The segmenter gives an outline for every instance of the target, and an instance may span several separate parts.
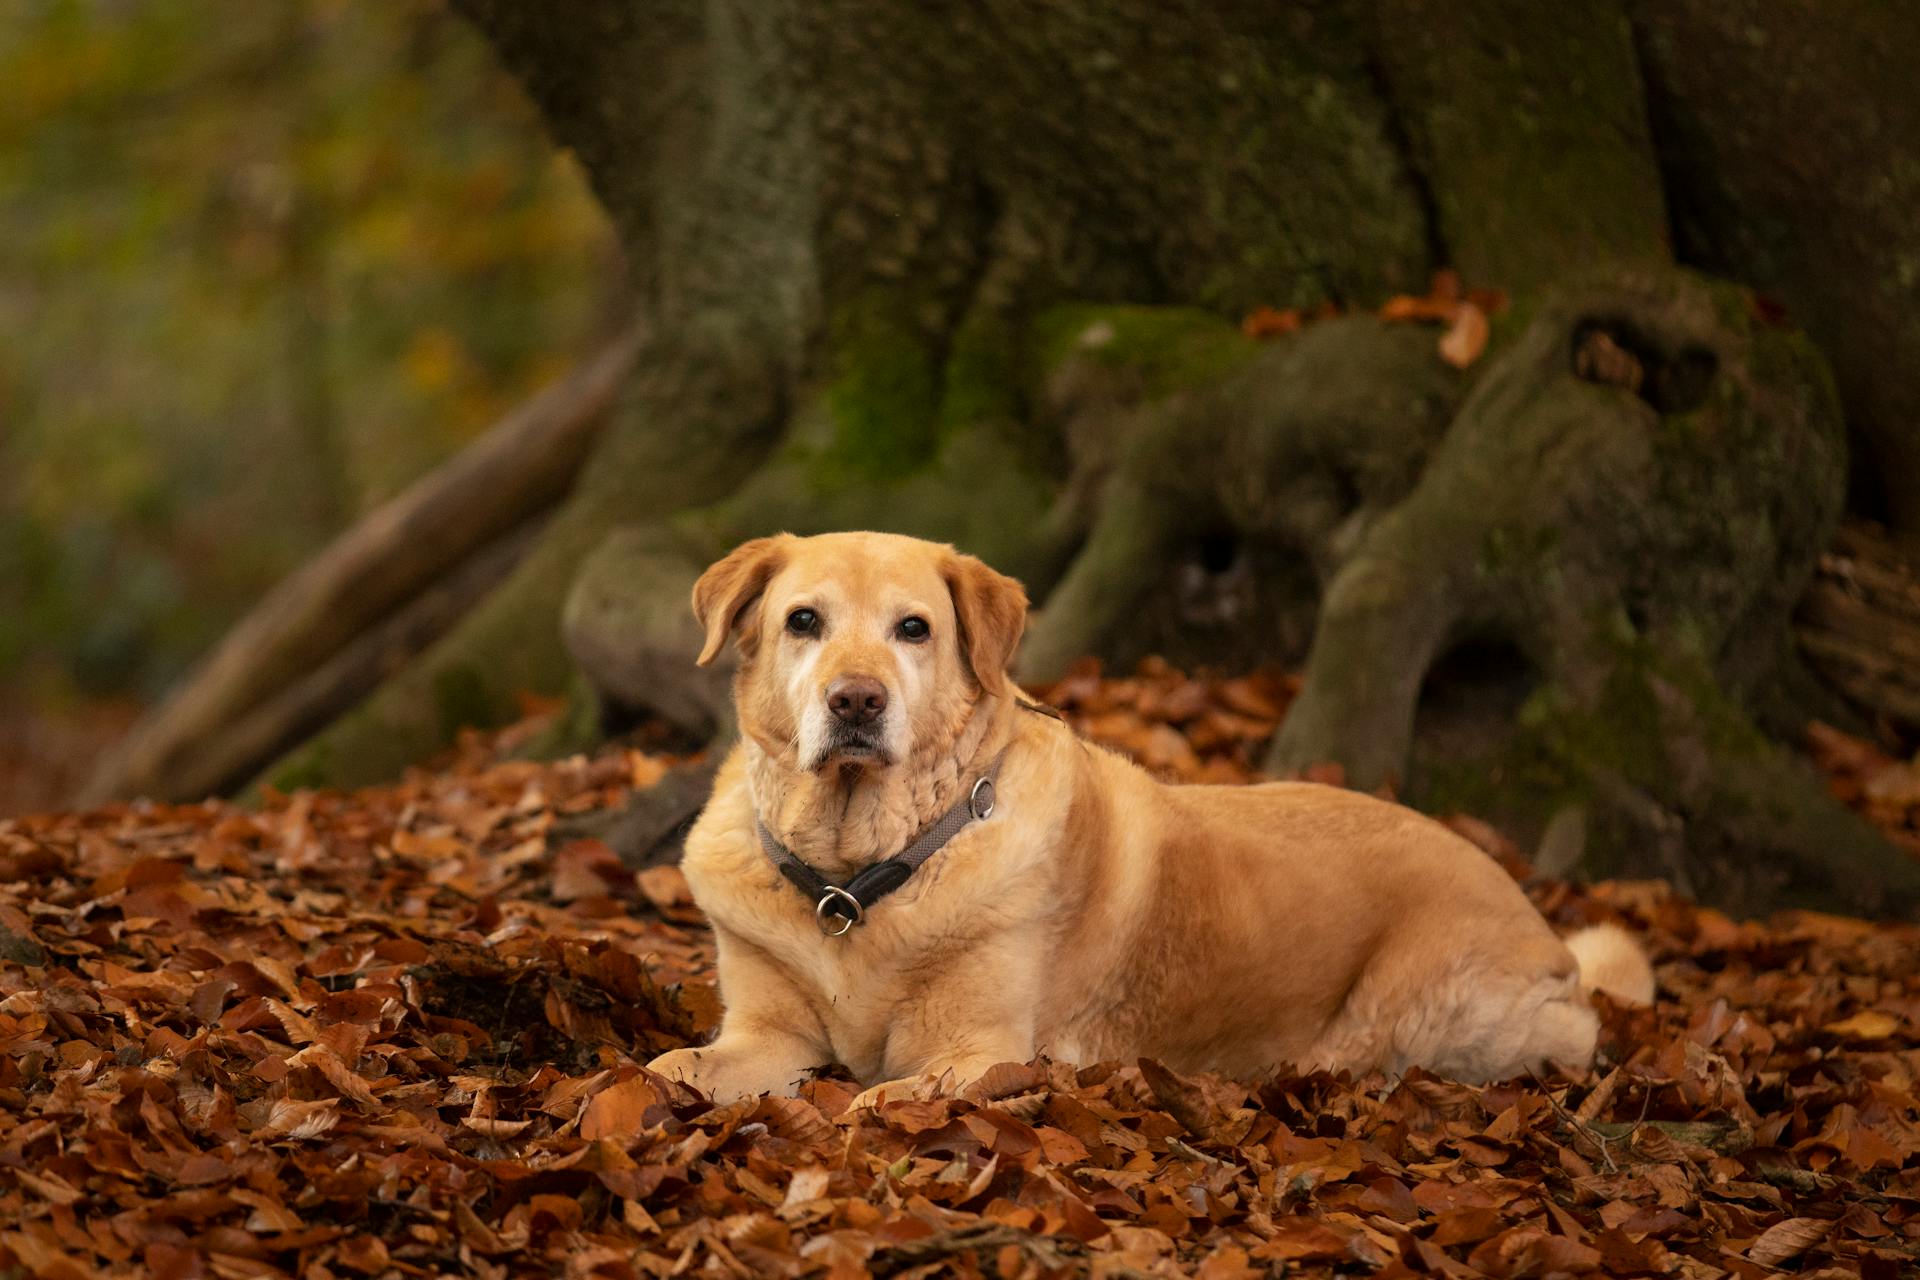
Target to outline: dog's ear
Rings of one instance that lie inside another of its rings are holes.
[[[704,645],[696,661],[699,666],[710,666],[772,577],[785,564],[787,534],[748,541],[708,568],[695,584],[692,595],[693,614],[705,633]]]
[[[962,653],[979,685],[989,694],[1002,695],[1008,692],[1007,670],[1025,628],[1028,601],[1021,583],[996,571],[977,558],[956,552],[949,556],[943,574],[948,583],[958,624]]]

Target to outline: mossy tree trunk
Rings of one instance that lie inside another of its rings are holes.
[[[686,591],[701,566],[746,536],[874,526],[956,541],[1027,580],[1043,604],[1024,662],[1036,676],[1084,650],[1123,658],[1156,647],[1196,661],[1308,660],[1306,694],[1274,751],[1277,768],[1326,757],[1434,800],[1449,789],[1524,820],[1578,814],[1595,866],[1686,873],[1701,892],[1744,904],[1778,893],[1863,909],[1912,903],[1920,875],[1829,803],[1769,738],[1802,710],[1785,617],[1846,497],[1844,418],[1880,480],[1855,494],[1910,535],[1920,532],[1920,328],[1909,300],[1920,260],[1920,95],[1900,69],[1920,55],[1920,24],[1898,4],[1699,0],[1333,0],[1295,5],[1117,0],[942,6],[903,0],[578,0],[553,6],[458,0],[583,164],[622,235],[647,342],[618,420],[540,547],[457,631],[298,756],[301,777],[349,781],[386,774],[442,741],[454,721],[499,714],[513,688],[559,688],[574,664],[607,703],[647,707],[709,732],[724,720],[724,680],[694,671]],[[1436,357],[1433,332],[1350,315],[1259,345],[1230,323],[1257,305],[1369,309],[1445,267],[1513,296],[1486,357],[1463,374]],[[1461,644],[1500,645],[1499,679],[1465,680],[1471,712],[1433,717]],[[1761,800],[1784,806],[1753,874],[1723,856],[1730,838],[1764,828]],[[1740,286],[1771,290],[1836,360],[1839,396],[1820,356]],[[1793,130],[1809,118],[1849,130],[1844,149]]]

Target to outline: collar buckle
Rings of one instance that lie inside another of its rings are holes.
[[[816,921],[824,934],[829,937],[843,936],[864,920],[864,910],[859,900],[840,886],[827,885],[819,899],[815,911]],[[836,928],[830,922],[829,909],[837,902],[843,902],[851,911],[851,916],[832,912],[831,919],[838,921],[840,927]]]

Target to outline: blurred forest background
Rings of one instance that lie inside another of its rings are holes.
[[[436,1],[260,0],[237,6],[201,0],[33,0],[0,8],[0,342],[0,814],[55,802],[86,774],[98,752],[274,582],[352,520],[429,469],[566,367],[609,322],[617,247],[576,166],[543,135],[536,113],[473,29]]]

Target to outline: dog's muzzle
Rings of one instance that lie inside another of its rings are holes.
[[[883,743],[884,722],[877,720],[867,725],[855,726],[836,721],[829,729],[817,768],[830,763],[860,760],[873,760],[883,764],[892,764],[891,755]]]

